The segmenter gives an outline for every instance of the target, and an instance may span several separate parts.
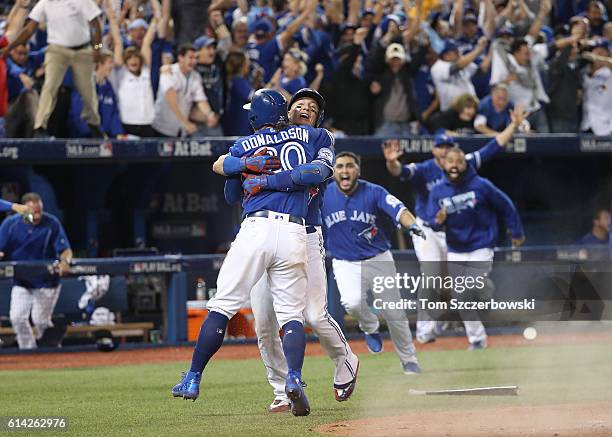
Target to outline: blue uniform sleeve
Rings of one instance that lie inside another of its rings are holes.
[[[2,252],[6,252],[8,248],[9,238],[9,231],[12,221],[8,219],[5,219],[0,226],[0,251]],[[5,253],[5,259],[8,254]]]
[[[399,219],[403,211],[407,209],[403,203],[397,198],[388,192],[385,188],[379,186],[375,188],[376,204],[378,209],[382,211],[387,215],[397,224],[399,224]]]
[[[406,181],[420,178],[424,171],[425,167],[424,163],[411,163],[402,166],[402,169],[400,174],[400,178],[402,181]]]
[[[485,185],[487,198],[492,207],[503,220],[506,226],[511,232],[512,238],[519,238],[523,237],[524,233],[519,214],[511,199],[503,192],[487,180]]]
[[[54,238],[53,245],[56,255],[59,259],[59,255],[65,250],[71,247],[68,239],[64,230],[62,226],[59,222],[56,222],[56,229],[53,235]]]
[[[466,154],[466,160],[478,170],[483,164],[494,157],[498,153],[503,149],[495,139],[493,139],[480,149],[475,152]]]
[[[0,212],[4,212],[11,211],[12,209],[12,202],[7,201],[3,199],[0,199]]]
[[[224,187],[224,194],[226,202],[231,205],[240,201],[242,197],[243,190],[242,185],[240,178],[234,177],[226,179]]]
[[[234,157],[240,157],[242,156],[244,152],[242,148],[238,143],[240,139],[239,138],[229,149],[229,155],[230,155]]]
[[[435,219],[436,215],[440,209],[439,203],[440,197],[437,192],[438,191],[435,186],[429,194],[426,209],[425,217],[422,217],[428,227],[435,231],[441,231],[444,227],[444,225],[440,225],[436,223]]]

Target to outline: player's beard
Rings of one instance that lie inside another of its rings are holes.
[[[444,170],[444,174],[445,173],[447,178],[451,183],[456,184],[460,183],[463,179],[467,170],[467,167],[464,171],[460,171],[457,167],[454,167],[449,171]],[[458,172],[452,172],[455,168]]]

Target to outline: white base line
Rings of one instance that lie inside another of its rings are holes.
[[[430,390],[432,391],[409,389],[409,394],[414,395],[473,395],[496,396],[518,396],[519,386],[513,386],[481,387],[475,388],[455,389],[443,390]]]

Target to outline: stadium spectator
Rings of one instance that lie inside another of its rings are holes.
[[[479,100],[473,95],[467,93],[458,96],[453,103],[450,109],[432,115],[428,121],[428,125],[431,133],[439,134],[439,133],[453,136],[474,134],[474,128],[475,120],[479,105]]]
[[[510,45],[509,52],[506,51],[506,46],[502,42],[494,41],[491,77],[491,85],[504,82],[508,87],[509,95],[512,102],[525,108],[530,114],[528,121],[537,132],[544,133],[550,132],[544,105],[549,103],[549,98],[545,91],[538,67],[540,47],[536,50],[534,43],[540,31],[542,23],[550,11],[551,7],[550,0],[542,0],[537,15],[533,21],[525,38],[517,38]],[[546,52],[546,47],[541,48]]]
[[[193,104],[197,106],[205,117],[207,126],[212,127],[216,126],[218,122],[217,116],[211,109],[203,90],[201,76],[194,70],[197,63],[196,48],[190,44],[182,44],[178,50],[178,62],[169,66],[165,66],[161,73],[160,85],[155,106],[155,116],[152,126],[160,136],[174,137],[191,135],[197,130],[197,126],[188,118]]]
[[[281,67],[277,69],[271,80],[266,86],[266,88],[273,88],[279,91],[289,100],[292,95],[299,90],[307,87],[307,83],[304,77],[307,72],[307,55],[299,49],[291,48],[284,54]]]
[[[479,68],[473,61],[485,50],[487,43],[487,37],[481,37],[478,41],[476,48],[464,56],[460,56],[456,42],[448,40],[440,54],[440,58],[434,63],[431,69],[431,73],[434,84],[440,100],[440,110],[444,111],[450,108],[452,102],[457,96],[466,93],[476,96],[475,88],[472,83],[471,78]]]
[[[141,137],[153,137],[157,135],[152,127],[154,116],[154,101],[151,75],[152,55],[152,43],[155,37],[157,19],[153,18],[140,44],[140,49],[136,46],[130,46],[124,51],[117,21],[112,14],[108,13],[111,33],[115,42],[114,53],[115,71],[111,78],[117,97],[121,122],[125,133]]]
[[[26,43],[42,23],[46,25],[48,46],[45,56],[45,77],[35,121],[35,136],[45,137],[48,122],[56,103],[58,91],[68,67],[72,68],[75,84],[83,100],[83,116],[87,123],[93,136],[98,137],[104,136],[100,129],[100,119],[97,109],[97,101],[94,84],[92,80],[94,61],[99,61],[101,46],[101,28],[99,18],[101,11],[93,0],[84,0],[78,4],[80,8],[69,2],[56,2],[49,0],[40,0],[28,15],[30,19],[14,41],[8,46],[9,51],[16,46]]]
[[[366,28],[360,28],[354,33],[353,43],[344,47],[339,54],[339,65],[332,75],[331,84],[327,89],[326,99],[327,103],[326,114],[331,121],[334,129],[339,130],[348,135],[365,135],[371,132],[370,112],[371,96],[368,82],[364,77],[364,58],[361,46],[370,31]]]
[[[586,70],[583,76],[583,108],[581,130],[599,135],[610,135],[612,131],[612,59],[610,59],[609,46],[607,40],[599,40],[593,48],[590,53],[582,54],[584,58],[590,61],[590,65]]]
[[[200,35],[207,24],[208,16],[207,12],[212,2],[209,0],[173,0],[171,3],[171,14],[174,25],[175,42],[180,45],[193,41]]]
[[[41,339],[47,329],[53,326],[51,317],[61,289],[60,276],[68,272],[72,259],[72,251],[64,230],[59,220],[54,216],[43,211],[43,201],[37,193],[28,193],[23,196],[22,201],[32,213],[32,222],[28,223],[19,215],[14,215],[4,220],[0,226],[0,255],[3,261],[38,260],[58,260],[57,273],[25,278],[15,278],[11,294],[10,318],[20,349],[32,349],[37,347],[36,341]],[[36,330],[35,335],[30,324],[30,316]]]
[[[315,10],[317,4],[317,0],[307,0],[305,8],[295,20],[288,24],[286,28],[277,35],[274,32],[274,26],[268,18],[261,18],[256,21],[253,26],[254,32],[253,40],[247,44],[247,52],[251,61],[257,64],[263,69],[264,73],[263,80],[268,83],[275,72],[280,65],[280,60],[285,51],[289,49],[293,38],[295,34]]]
[[[495,28],[498,29],[507,26],[513,28],[515,35],[520,36],[524,36],[528,31],[535,17],[534,13],[527,5],[524,0],[496,0],[496,8],[497,14],[495,20]]]
[[[228,55],[225,65],[228,101],[222,122],[223,130],[225,135],[234,136],[242,136],[249,135],[253,132],[248,119],[248,112],[243,107],[251,98],[254,91],[248,79],[248,74],[250,66],[250,60],[246,55],[240,52],[233,52]]]
[[[601,209],[597,210],[593,217],[591,231],[580,238],[577,242],[578,245],[587,245],[608,244],[609,240],[610,224],[611,215],[609,209]]]
[[[553,133],[575,133],[579,132],[580,115],[578,106],[575,102],[579,102],[582,94],[581,85],[581,76],[580,65],[578,57],[579,51],[578,40],[557,51],[553,59],[549,61],[548,80],[548,93],[550,100],[547,111],[550,124],[550,131]]]
[[[27,44],[21,44],[12,49],[6,62],[8,68],[7,77],[9,96],[9,105],[6,117],[6,137],[29,138],[33,136],[34,123],[38,105],[40,84],[41,67],[43,63],[45,49],[30,53]]]
[[[588,4],[584,16],[588,19],[590,28],[591,36],[602,36],[603,32],[604,26],[607,20],[607,16],[605,7],[600,1],[594,0],[588,1]]]
[[[97,110],[100,115],[102,133],[104,137],[118,138],[124,136],[124,132],[116,96],[109,78],[114,68],[113,53],[103,50],[99,56],[99,60],[97,61],[94,75],[97,97],[98,106]],[[82,117],[83,102],[79,94],[73,90],[69,117],[71,136],[78,138],[84,138],[92,136],[92,132],[86,122]]]
[[[224,75],[224,66],[221,57],[217,51],[217,44],[215,40],[207,36],[202,36],[194,41],[194,47],[198,51],[197,58],[197,64],[195,68],[202,78],[202,85],[211,109],[219,118],[223,116],[225,98]],[[196,136],[222,136],[223,132],[220,125],[212,127],[207,127],[202,113],[196,105],[192,110],[190,119],[196,121],[197,127]]]
[[[0,38],[0,138],[5,136],[5,121],[4,117],[9,109],[9,87],[7,83],[7,65],[3,55],[8,51],[6,49],[9,44],[14,41],[22,26],[26,16],[30,4],[30,0],[17,0],[11,9],[6,19],[4,33]]]
[[[474,127],[477,132],[487,135],[496,135],[505,129],[511,121],[511,117],[510,112],[514,107],[513,103],[509,100],[508,90],[506,85],[500,83],[492,87],[490,94],[480,101],[478,109],[478,114],[474,122]]]

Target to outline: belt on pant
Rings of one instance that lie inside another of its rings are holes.
[[[91,42],[87,42],[83,44],[77,46],[67,47],[66,48],[73,50],[79,50],[87,47],[91,45]]]
[[[304,226],[305,222],[304,218],[288,214],[282,213],[266,210],[260,210],[246,215],[247,218],[252,217],[260,217],[273,219],[286,221],[297,224]]]

